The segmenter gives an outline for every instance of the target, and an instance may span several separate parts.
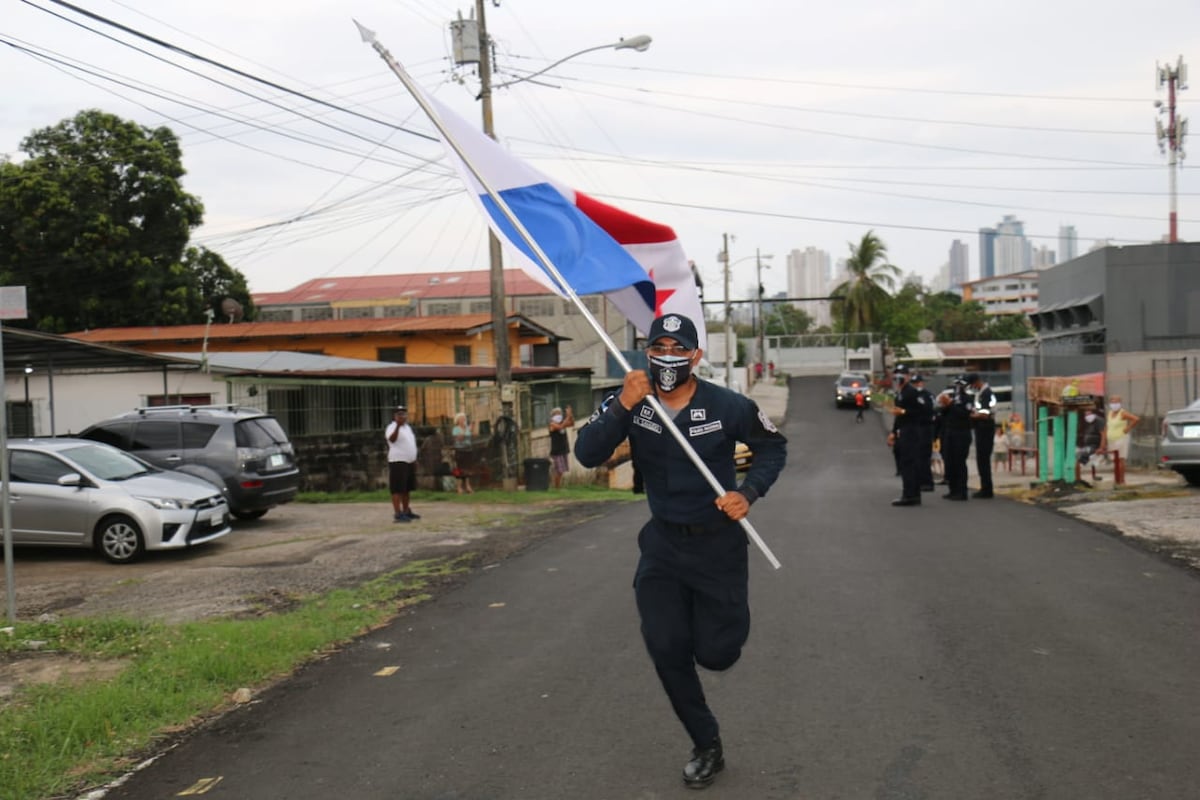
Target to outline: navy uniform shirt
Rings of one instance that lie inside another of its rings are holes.
[[[634,463],[641,474],[652,514],[659,519],[679,524],[702,525],[728,522],[728,516],[713,504],[718,496],[667,428],[653,407],[644,399],[627,412],[614,394],[577,434],[574,451],[579,462],[588,468],[602,465],[627,436],[630,440]],[[751,502],[767,493],[786,462],[786,439],[752,400],[729,389],[698,379],[695,393],[685,408],[672,412],[677,426],[725,491],[741,490]],[[752,466],[738,487],[734,463],[734,449],[737,441],[747,443],[754,455]]]
[[[985,432],[994,432],[995,425],[994,412],[997,401],[989,385],[984,383],[982,387],[974,392],[974,397],[972,413],[986,415],[986,416],[974,419],[973,424],[976,430],[981,430]]]
[[[898,432],[910,427],[915,428],[932,413],[932,402],[927,405],[920,391],[910,383],[906,383],[897,394],[895,401],[895,406],[904,410],[905,414],[894,416],[893,431]]]
[[[942,410],[945,429],[949,430],[964,431],[969,430],[971,425],[970,415],[973,401],[963,389],[952,389],[951,403]]]

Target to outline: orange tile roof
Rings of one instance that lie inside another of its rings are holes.
[[[487,269],[463,272],[427,273],[334,277],[312,279],[286,291],[265,293],[251,293],[256,306],[310,304],[332,304],[371,300],[384,302],[390,299],[402,301],[490,296],[490,273]],[[504,274],[506,296],[551,294],[549,290],[519,269],[505,269]]]

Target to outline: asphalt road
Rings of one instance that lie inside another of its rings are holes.
[[[784,565],[778,572],[752,553],[753,632],[743,659],[731,672],[707,677],[708,696],[722,722],[728,767],[707,794],[740,799],[1009,800],[1173,800],[1200,796],[1200,583],[1194,575],[1066,516],[1003,499],[951,504],[929,494],[922,508],[891,508],[899,484],[877,423],[856,425],[853,412],[834,410],[827,378],[793,380],[786,427],[791,463],[772,492],[753,508],[752,520]],[[165,800],[186,792],[211,798],[490,800],[638,800],[691,796],[678,779],[690,745],[667,705],[640,642],[630,586],[644,504],[631,504],[547,540],[404,616],[197,733],[107,795],[112,799]]]

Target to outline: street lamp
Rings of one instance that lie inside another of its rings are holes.
[[[733,342],[731,302],[730,295],[730,276],[731,268],[737,264],[752,259],[757,259],[759,264],[759,279],[761,288],[761,259],[773,257],[769,255],[764,256],[760,255],[757,250],[755,255],[741,258],[731,262],[729,258],[729,239],[736,238],[728,234],[723,234],[723,249],[717,255],[717,260],[724,264],[723,276],[724,282],[725,328],[725,384],[727,388],[732,388],[732,378],[733,358],[736,347]]]
[[[773,259],[773,254],[761,255],[756,247],[756,274],[758,341],[758,355],[759,363],[763,363],[766,359],[765,344],[765,321],[763,305],[764,288],[762,282],[761,272],[763,268],[762,259]],[[769,264],[765,267],[770,268]]]
[[[506,87],[532,79],[547,72],[557,66],[580,55],[601,50],[613,49],[617,50],[630,49],[640,52],[647,50],[653,39],[647,35],[639,35],[626,39],[622,39],[615,43],[589,47],[566,56],[537,71],[525,75],[513,80],[494,85],[490,88],[497,89]]]

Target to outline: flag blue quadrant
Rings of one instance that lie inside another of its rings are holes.
[[[540,183],[499,191],[500,197],[577,295],[604,293],[631,286],[635,287],[650,310],[655,306],[654,286],[641,265],[618,243],[549,184]],[[518,248],[535,264],[540,264],[536,255],[489,195],[483,193],[480,198],[489,215],[511,245]]]

